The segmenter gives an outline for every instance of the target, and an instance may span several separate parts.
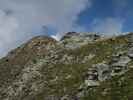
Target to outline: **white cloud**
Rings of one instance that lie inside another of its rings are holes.
[[[41,28],[43,25],[50,26],[54,27],[57,31],[59,33],[55,36],[59,38],[65,33],[65,32],[74,30],[75,29],[80,30],[79,26],[75,23],[78,18],[79,13],[83,11],[86,7],[90,7],[92,5],[91,4],[90,0],[0,0],[0,55],[2,56],[6,54],[10,49],[16,47],[22,41],[24,41],[35,35],[40,35],[38,34],[33,34],[33,32],[38,32]]]
[[[8,16],[5,14],[6,13],[0,10],[0,55],[3,55],[9,50],[7,49],[12,47],[11,43],[12,45],[13,41],[15,45],[15,39],[16,41],[19,34],[17,34],[18,23],[17,22],[15,18],[10,16]]]
[[[124,21],[116,18],[106,18],[104,19],[95,19],[92,23],[91,28],[92,26],[92,31],[99,32],[101,32],[111,34],[117,34],[121,32],[122,32],[123,24]]]

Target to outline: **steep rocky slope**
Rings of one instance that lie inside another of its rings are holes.
[[[0,100],[132,100],[133,98],[133,33],[128,33],[127,35],[123,35],[115,37],[105,37],[96,33],[82,33],[68,32],[59,42],[49,37],[43,36],[39,36],[32,39],[26,43],[12,51],[5,57],[0,60]]]

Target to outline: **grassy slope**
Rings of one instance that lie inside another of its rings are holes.
[[[46,66],[44,65],[41,71],[41,72],[45,77],[42,82],[47,80],[47,84],[42,88],[42,92],[37,94],[36,96],[33,96],[34,100],[44,100],[44,98],[48,95],[56,95],[57,97],[61,97],[65,95],[71,95],[71,96],[77,93],[79,87],[83,84],[84,84],[84,77],[86,73],[86,70],[94,64],[96,64],[104,61],[108,62],[112,58],[112,54],[114,54],[120,51],[126,50],[128,45],[128,41],[127,37],[123,36],[121,36],[116,38],[98,41],[94,43],[89,43],[86,45],[81,47],[81,48],[74,50],[70,50],[62,51],[60,54],[60,58],[61,60],[64,54],[70,55],[76,58],[79,58],[81,61],[70,64],[57,63],[57,64]],[[131,100],[133,95],[133,80],[132,73],[133,75],[133,70],[128,71],[124,76],[115,77],[105,82],[101,83],[102,85],[96,88],[93,88],[90,93],[86,93],[86,96],[81,99],[86,100]],[[31,58],[36,57],[37,61],[40,59],[35,53],[34,55],[34,50],[30,49],[30,54],[27,50],[24,50],[16,56],[16,62],[8,61],[7,62],[7,58],[3,58],[0,62],[0,66],[1,70],[0,75],[0,84],[11,83],[9,82],[5,82],[9,79],[12,81],[15,77],[16,73],[12,75],[10,72],[11,72],[12,68],[15,68],[15,65],[21,65],[21,67],[17,67],[17,71],[21,71],[20,69],[22,68],[21,61],[24,64],[31,60],[35,63],[38,63]],[[85,63],[81,63],[81,62],[84,57],[85,56],[89,56],[87,55],[92,54],[96,55],[93,59],[89,60]],[[107,95],[103,95],[102,92],[103,92],[105,88],[109,88],[109,91]],[[124,77],[122,83],[118,84],[119,80],[123,77]],[[25,55],[27,59],[22,58],[23,54]],[[53,80],[57,77],[58,77],[56,81]],[[20,64],[17,64],[16,63],[20,61]],[[116,47],[120,47],[121,48],[116,48]],[[40,58],[43,59],[43,57]]]
[[[133,69],[132,69],[129,71],[124,75],[116,77],[114,77],[110,80],[106,81],[100,84],[103,84],[100,87],[94,88],[87,94],[86,95],[84,98],[81,99],[86,100],[132,100],[133,98]],[[105,90],[108,93],[104,93]]]
[[[48,89],[47,93],[46,90],[44,87],[44,92],[41,92],[43,93],[37,95],[37,97],[39,100],[43,100],[45,97],[44,93],[45,94],[49,95],[52,94],[59,96],[59,97],[67,94],[72,95],[76,94],[78,90],[78,89],[84,82],[84,77],[87,69],[93,65],[91,64],[96,64],[104,61],[109,62],[112,56],[112,54],[118,53],[116,52],[121,51],[128,49],[127,47],[128,43],[128,39],[126,37],[122,36],[121,36],[114,39],[110,39],[98,41],[94,43],[90,43],[80,48],[75,50],[67,51],[66,52],[68,55],[72,55],[81,59],[90,54],[95,54],[96,56],[92,59],[83,64],[79,62],[77,63],[65,65],[66,64],[56,64],[51,70],[50,68],[48,73],[47,73],[49,77],[48,79],[53,78],[54,80],[55,76],[58,76],[58,80],[55,82],[49,82]],[[106,82],[100,83],[102,84],[100,87],[96,88],[93,89],[92,92],[87,93],[85,97],[81,99],[86,100],[130,100],[128,99],[123,99],[124,96],[123,94],[127,95],[127,97],[131,98],[132,94],[131,92],[133,89],[133,88],[130,88],[133,86],[133,82],[132,79],[127,77],[128,72],[125,76],[124,76],[127,83],[124,83],[123,81],[122,85],[125,84],[125,87],[121,88],[119,85],[119,88],[117,83],[119,78],[119,77],[114,78]],[[109,95],[103,96],[101,94],[104,88],[111,88]],[[68,79],[65,78],[69,75],[73,76]],[[130,72],[130,76],[131,76],[133,72],[131,70]],[[121,48],[116,48],[116,47],[120,47]],[[130,90],[127,93],[126,91]],[[120,93],[116,93],[119,92],[120,90]],[[125,88],[125,92],[122,91],[124,91]]]

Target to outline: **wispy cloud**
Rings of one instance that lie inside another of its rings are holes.
[[[40,34],[35,34],[33,33],[41,31],[42,26],[50,26],[54,27],[57,31],[58,32],[56,36],[56,37],[60,38],[65,32],[74,30],[75,29],[79,30],[82,29],[79,25],[76,24],[76,21],[78,18],[79,13],[83,11],[86,7],[90,7],[91,5],[91,1],[89,0],[0,0],[0,56],[2,56],[6,54],[9,50],[15,47],[21,42],[26,40],[30,37],[35,36],[33,35],[38,35]]]
[[[117,7],[126,7],[128,4],[128,0],[111,0],[113,1],[113,5]]]
[[[111,34],[116,34],[122,32],[124,20],[116,19],[118,18],[114,18],[108,17],[110,18],[100,19],[96,19],[92,22],[91,27],[93,31],[97,32],[101,32]]]

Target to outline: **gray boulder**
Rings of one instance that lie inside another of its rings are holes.
[[[110,78],[110,66],[106,64],[101,63],[96,65],[98,74],[98,79],[99,81],[103,81],[109,78]]]
[[[117,62],[116,62],[111,65],[112,69],[111,76],[120,75],[126,72],[127,70],[127,64],[132,60],[127,56],[121,56]]]
[[[133,48],[131,48],[128,52],[128,54],[127,54],[130,59],[133,59]]]

